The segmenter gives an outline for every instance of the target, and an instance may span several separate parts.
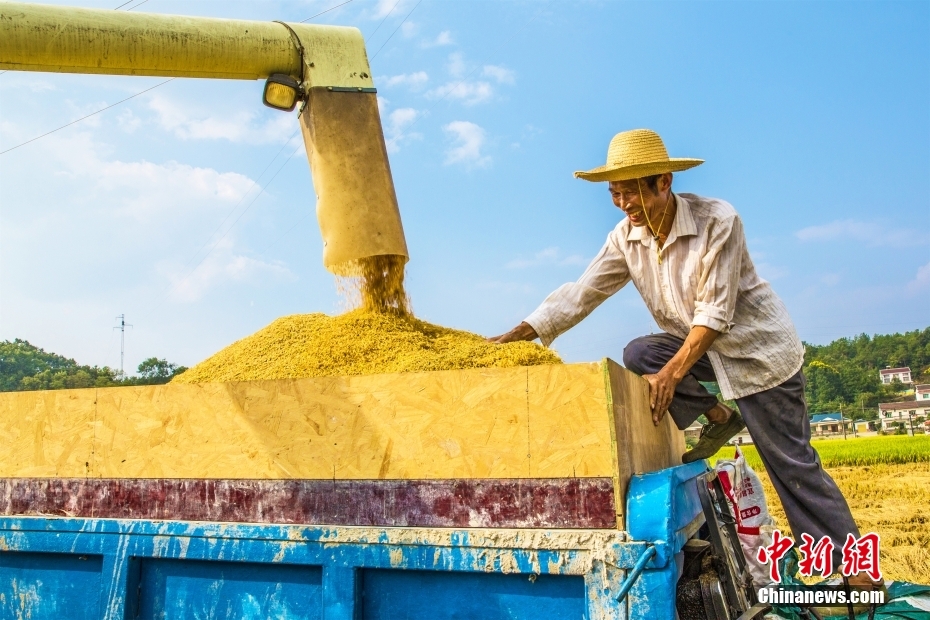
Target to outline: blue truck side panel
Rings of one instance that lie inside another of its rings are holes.
[[[138,592],[137,617],[143,620],[174,618],[181,620],[198,620],[204,618],[280,618],[314,620],[322,618],[322,569],[318,566],[311,566],[161,559],[148,559],[141,562]]]
[[[0,517],[0,619],[222,619],[422,619],[440,620],[458,618],[506,619],[573,618],[592,620],[675,619],[674,597],[682,545],[702,523],[694,478],[706,471],[706,465],[698,462],[632,478],[628,502],[628,533],[611,530],[486,530],[427,528],[367,528],[28,517]],[[630,575],[638,562],[645,568],[635,580]],[[617,599],[623,588],[629,587],[629,596]]]

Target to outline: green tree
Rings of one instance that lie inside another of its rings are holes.
[[[171,363],[164,359],[159,359],[155,357],[151,357],[140,363],[137,369],[140,377],[133,382],[142,385],[163,384],[168,382],[175,376],[187,370],[186,367]]]
[[[166,383],[187,368],[154,357],[144,360],[138,367],[139,377],[124,377],[117,371],[108,367],[79,365],[75,360],[52,353],[48,353],[24,340],[0,341],[0,391],[21,391],[44,390],[159,384]]]
[[[930,327],[901,334],[869,335],[863,334],[850,338],[842,338],[825,345],[805,344],[805,374],[808,380],[806,394],[810,411],[843,411],[854,417],[875,418],[878,403],[902,400],[908,387],[899,383],[881,384],[878,371],[886,367],[909,366],[916,382],[930,382]]]

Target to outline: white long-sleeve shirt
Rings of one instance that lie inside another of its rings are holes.
[[[704,326],[720,332],[707,354],[713,367],[724,399],[736,399],[777,386],[793,376],[802,367],[804,350],[785,306],[766,281],[758,277],[748,252],[742,223],[734,208],[725,201],[688,194],[675,194],[677,212],[670,232],[662,250],[662,263],[658,261],[655,241],[645,227],[633,227],[627,217],[609,234],[605,244],[577,282],[564,284],[550,295],[525,321],[534,328],[545,346],[578,323],[610,296],[632,281],[661,329],[684,340],[693,326]]]

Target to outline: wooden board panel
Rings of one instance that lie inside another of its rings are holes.
[[[614,471],[604,377],[598,363],[544,367],[467,370],[349,377],[190,385],[146,386],[34,393],[33,399],[50,398],[36,394],[55,394],[55,414],[69,423],[51,429],[30,418],[18,418],[21,406],[13,394],[0,395],[5,423],[19,434],[32,434],[61,452],[69,445],[80,454],[93,454],[88,466],[75,458],[58,467],[35,467],[45,461],[0,459],[0,476],[39,476],[135,478],[392,479],[612,477]],[[71,432],[75,419],[90,418],[85,434]]]
[[[4,475],[33,476],[85,476],[90,474],[95,458],[93,449],[94,437],[94,390],[60,390],[54,391],[5,393],[0,396],[0,468]]]
[[[154,386],[0,394],[0,477],[193,478],[214,479],[397,480],[561,478],[612,478],[617,498],[625,498],[630,475],[679,464],[684,438],[667,416],[659,427],[652,426],[646,382],[608,359],[603,364],[589,364],[215,384]],[[622,499],[615,501],[618,524],[622,527],[625,507]]]
[[[348,525],[355,526],[557,528],[611,529],[615,525],[613,484],[610,478],[550,479],[417,480],[267,480],[60,478],[0,478],[0,515],[50,515],[76,517],[264,523]]]
[[[611,475],[614,471],[611,442],[610,421],[605,380],[601,364],[575,364],[558,366],[541,366],[529,368],[527,386],[528,402],[530,477],[570,476],[576,477]],[[579,454],[586,455],[582,460],[578,458]]]
[[[665,415],[659,426],[653,425],[649,400],[648,383],[639,376],[624,368],[608,358],[604,363],[609,382],[614,426],[614,438],[616,449],[616,470],[617,498],[626,498],[630,477],[634,474],[646,473],[681,464],[681,456],[685,450],[684,436],[674,423],[670,415]],[[626,507],[624,502],[618,502],[618,527],[624,529]]]

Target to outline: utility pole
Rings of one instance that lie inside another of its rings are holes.
[[[115,318],[120,323],[112,329],[119,329],[121,332],[121,348],[120,371],[121,378],[125,376],[124,371],[125,340],[125,331],[126,327],[133,327],[132,325],[125,322],[125,314],[121,314]]]

